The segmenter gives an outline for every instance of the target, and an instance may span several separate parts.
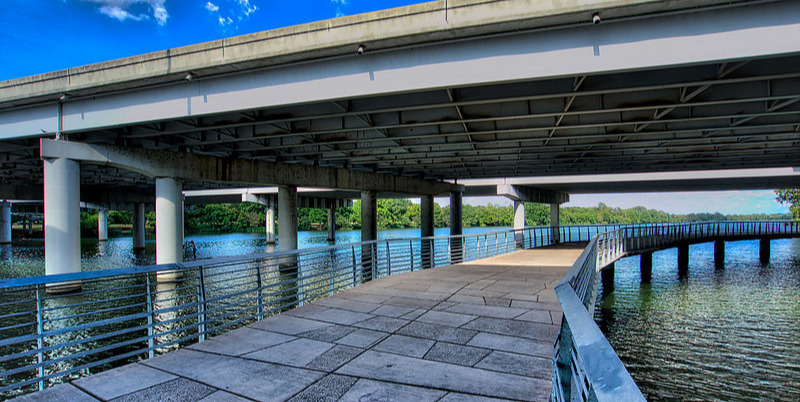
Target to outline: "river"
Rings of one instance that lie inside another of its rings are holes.
[[[639,257],[627,258],[616,262],[614,291],[604,297],[601,288],[595,312],[596,321],[648,400],[659,401],[674,400],[800,400],[800,267],[800,239],[772,240],[770,264],[759,263],[759,241],[727,242],[725,266],[721,269],[714,269],[712,242],[690,246],[690,263],[687,277],[681,279],[678,274],[676,248],[653,253],[652,284],[640,284]]]
[[[117,237],[101,243],[96,239],[85,238],[81,240],[81,265],[83,271],[150,265],[155,264],[155,237],[147,237],[144,252],[136,254],[132,251],[132,237]],[[230,234],[199,234],[186,236],[185,244],[194,241],[197,248],[196,257],[190,254],[187,246],[186,260],[201,259],[233,255],[241,255],[277,251],[277,245],[266,243],[265,233],[232,233]],[[0,246],[0,279],[44,275],[44,239],[33,239]],[[298,236],[298,249],[323,246],[330,244],[327,240],[327,232],[311,231],[299,231]],[[420,229],[392,229],[378,231],[378,239],[411,238],[420,238]],[[360,242],[361,234],[358,230],[336,232],[336,244]],[[512,229],[508,227],[484,227],[482,228],[463,228],[464,235],[500,231]],[[434,236],[449,236],[449,228],[439,228],[434,231]]]

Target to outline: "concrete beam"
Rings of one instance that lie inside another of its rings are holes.
[[[516,185],[497,185],[497,195],[504,196],[515,201],[549,204],[562,204],[568,202],[570,198],[568,193],[557,191],[539,189],[535,188]]]
[[[238,183],[248,185],[304,186],[308,187],[350,189],[364,191],[373,191],[436,195],[452,191],[460,191],[463,187],[455,184],[384,174],[328,167],[206,156],[183,153],[125,148],[112,146],[43,139],[39,142],[41,158],[56,158],[63,157],[83,162],[116,167],[136,172],[149,177],[172,177],[190,180],[217,183]]]

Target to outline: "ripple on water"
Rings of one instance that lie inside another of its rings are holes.
[[[712,243],[691,246],[689,275],[685,278],[678,277],[676,249],[654,252],[652,284],[640,284],[639,257],[631,257],[617,262],[614,293],[603,297],[601,288],[595,312],[595,319],[648,400],[800,400],[800,321],[800,239],[773,240],[771,262],[762,266],[758,260],[758,241],[727,242],[725,269],[714,269]]]

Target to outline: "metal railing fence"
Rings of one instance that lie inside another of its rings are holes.
[[[623,226],[600,234],[593,238],[555,290],[564,314],[559,335],[554,346],[552,401],[580,400],[585,401],[642,401],[644,397],[593,319],[595,302],[597,297],[598,272],[618,259],[633,254],[666,248],[681,244],[696,243],[719,239],[731,240],[757,238],[800,237],[800,223],[792,221],[743,221],[739,222],[715,222],[659,224]]]
[[[164,353],[264,318],[379,277],[502,255],[519,249],[545,246],[553,243],[554,233],[562,240],[587,240],[609,227],[603,226],[575,226],[562,228],[538,227],[473,235],[383,240],[237,257],[223,257],[184,263],[0,280],[0,397],[9,397]],[[72,293],[57,293],[70,287],[80,290]]]

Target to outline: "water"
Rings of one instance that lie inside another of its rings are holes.
[[[594,318],[648,400],[800,400],[800,311],[800,239],[772,240],[770,263],[762,265],[758,259],[759,241],[727,242],[725,269],[714,269],[712,242],[690,246],[690,264],[687,278],[679,278],[676,248],[653,253],[652,284],[640,284],[639,257],[632,257],[618,261],[616,266],[615,290],[605,297],[600,290]]]
[[[102,243],[95,239],[81,239],[81,265],[83,271],[150,265],[155,264],[155,238],[147,238],[144,253],[135,254],[132,250],[132,237],[117,237]],[[277,251],[277,245],[267,244],[265,235],[256,233],[234,233],[230,234],[204,234],[187,236],[184,242],[194,241],[198,251],[195,258],[187,249],[186,261],[232,255],[241,255]],[[44,275],[44,239],[34,239],[26,241],[0,246],[0,279],[30,276]],[[327,232],[301,231],[298,235],[298,249],[325,246],[330,244],[327,240]],[[420,237],[420,229],[394,229],[378,231],[378,239],[413,238]],[[336,244],[360,242],[361,231],[336,231]],[[464,234],[472,234],[501,231],[511,229],[506,227],[490,227],[488,228],[464,228]],[[449,236],[449,228],[440,228],[435,230],[435,236]]]

